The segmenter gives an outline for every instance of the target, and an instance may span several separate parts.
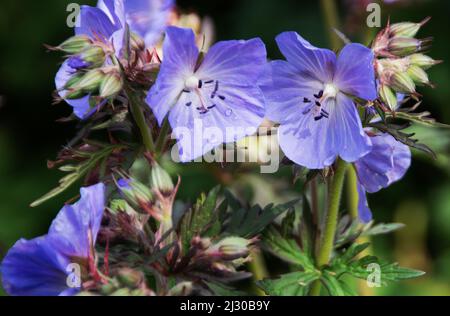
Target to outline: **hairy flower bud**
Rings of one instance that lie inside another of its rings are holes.
[[[429,85],[430,83],[427,73],[421,68],[417,66],[413,65],[408,68],[407,73],[409,76],[416,84],[421,85]]]
[[[148,187],[136,180],[132,179],[127,179],[123,178],[118,180],[116,184],[126,200],[134,207],[138,210],[143,205],[147,205],[151,204],[153,200],[153,196],[151,191]]]
[[[207,250],[207,254],[219,256],[225,260],[233,260],[238,259],[244,257],[248,257],[250,253],[250,247],[255,240],[250,240],[239,237],[228,237],[223,239],[209,249]]]
[[[381,84],[379,88],[379,95],[381,99],[390,109],[390,110],[394,111],[397,107],[398,102],[397,97],[395,92],[393,92],[391,88],[384,84]]]
[[[136,33],[132,32],[130,36],[130,45],[132,49],[141,51],[145,49],[145,43],[142,38],[138,35]]]
[[[106,74],[100,86],[99,95],[103,98],[107,98],[113,96],[117,94],[121,91],[123,87],[123,83],[122,78],[118,72],[112,72],[107,74]]]
[[[106,58],[106,54],[102,47],[98,45],[91,45],[82,51],[79,56],[76,56],[88,66],[85,67],[89,67],[94,68],[102,66],[105,62]]]
[[[391,88],[398,92],[409,93],[415,93],[415,86],[414,82],[407,73],[401,72],[403,73],[395,73],[391,78]]]
[[[418,53],[410,56],[409,57],[410,64],[418,66],[425,70],[429,68],[442,62],[443,61],[437,60],[435,60],[430,57],[423,54]]]
[[[144,276],[141,272],[128,268],[123,268],[118,271],[117,278],[120,283],[124,286],[131,288],[137,288],[143,281],[144,283]]]
[[[92,44],[92,42],[87,35],[80,35],[79,36],[75,36],[71,37],[65,41],[57,47],[55,48],[61,50],[69,54],[77,54]]]
[[[167,172],[160,166],[157,164],[155,164],[152,169],[151,176],[151,185],[153,189],[158,189],[161,193],[166,194],[170,194],[174,189],[174,185],[171,178]]]
[[[392,54],[401,57],[426,50],[428,49],[432,41],[432,38],[429,38],[421,40],[413,38],[403,37],[397,37],[392,39],[389,43],[388,47],[388,51]]]
[[[84,92],[88,93],[95,92],[97,91],[105,76],[105,75],[102,71],[98,69],[94,69],[87,72],[81,79],[78,83],[76,87],[78,89],[83,91]]]
[[[409,22],[403,22],[390,25],[389,29],[390,31],[391,36],[396,37],[409,37],[411,38],[415,36],[423,25],[425,25],[431,18],[432,17],[428,17],[419,23]]]

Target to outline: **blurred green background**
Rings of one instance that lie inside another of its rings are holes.
[[[71,35],[73,31],[66,26],[66,7],[70,0],[48,0],[44,1],[2,0],[0,4],[0,247],[0,259],[18,238],[32,238],[45,233],[52,219],[66,199],[76,194],[77,188],[35,209],[29,207],[29,203],[55,186],[60,175],[58,171],[46,169],[46,160],[55,158],[56,154],[75,132],[75,125],[54,122],[59,118],[70,114],[70,108],[63,104],[52,106],[53,79],[61,61],[59,53],[46,53],[43,43],[56,45]],[[393,221],[405,223],[407,227],[391,236],[375,238],[374,253],[386,259],[397,261],[404,266],[427,271],[426,276],[417,280],[379,289],[374,293],[386,295],[450,295],[450,163],[448,159],[450,135],[447,131],[414,127],[419,137],[439,153],[439,159],[435,161],[420,154],[415,155],[412,167],[403,181],[369,198],[377,220],[383,222]],[[328,46],[328,39],[318,1],[278,0],[179,0],[178,5],[185,11],[194,11],[212,17],[215,23],[219,40],[260,36],[266,42],[270,58],[280,57],[274,41],[276,35],[285,30],[295,30],[318,46]],[[436,89],[421,88],[425,101],[423,106],[442,122],[450,123],[450,72],[449,59],[450,4],[449,0],[431,1],[405,1],[383,6],[383,21],[389,16],[393,22],[406,20],[419,21],[428,15],[434,18],[420,33],[423,37],[433,36],[435,40],[430,56],[446,61],[430,71],[431,80],[436,83]],[[367,30],[363,27],[366,15],[364,3],[370,1],[338,1],[342,31],[355,41],[367,39]],[[183,182],[190,184],[181,188],[179,198],[193,200],[200,191],[211,189],[216,180],[203,168],[180,167],[177,171],[183,175]],[[270,186],[257,185],[258,189],[252,193],[256,201],[263,202],[258,196],[268,196],[264,190],[273,190]],[[85,0],[85,4],[95,5],[95,1]]]

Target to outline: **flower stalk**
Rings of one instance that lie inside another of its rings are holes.
[[[337,163],[336,171],[331,184],[329,194],[328,208],[326,216],[325,228],[320,249],[319,250],[316,260],[316,265],[319,269],[328,263],[333,250],[334,238],[335,237],[338,220],[339,209],[343,188],[344,180],[348,165],[348,164],[340,158]],[[310,295],[315,296],[320,295],[321,284],[319,280],[313,285]]]
[[[136,123],[140,131],[145,148],[147,151],[152,153],[155,152],[155,147],[151,131],[146,121],[143,110],[141,109],[140,105],[142,102],[139,97],[133,92],[129,86],[125,86],[125,91],[129,99],[130,109]]]

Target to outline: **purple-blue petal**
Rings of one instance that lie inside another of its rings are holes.
[[[297,118],[301,113],[298,106],[302,104],[304,97],[309,97],[323,89],[323,83],[315,79],[309,80],[305,80],[300,72],[292,65],[285,61],[278,60],[270,63],[266,66],[266,70],[259,82],[260,87],[263,92],[266,99],[266,117],[275,122],[282,124]]]
[[[354,162],[368,153],[371,149],[371,142],[363,130],[357,109],[352,100],[346,96],[339,93],[336,100],[329,99],[321,105],[321,110],[326,110],[330,117],[315,120],[316,115],[313,110],[302,113],[302,107],[298,110],[301,114],[298,118],[280,126],[278,135],[280,146],[285,154],[289,159],[302,166],[312,169],[322,169],[333,164],[338,156],[348,162]]]
[[[49,230],[48,237],[54,247],[61,253],[67,256],[71,257],[88,258],[91,248],[95,243],[100,226],[105,206],[105,186],[101,183],[96,185],[80,189],[81,196],[80,200],[74,204],[63,207],[51,225]]]
[[[154,47],[161,38],[166,27],[167,27],[169,20],[169,15],[174,6],[175,2],[174,0],[134,0],[132,1],[125,1],[126,22],[130,25],[131,30],[141,36],[144,40],[148,48]]]
[[[146,101],[153,111],[160,125],[169,111],[176,102],[179,95],[183,89],[185,80],[193,74],[197,61],[199,55],[199,51],[195,42],[195,36],[192,30],[188,29],[173,27],[169,27],[166,32],[166,35],[163,46],[163,60],[159,74],[156,82],[151,89],[147,97]]]
[[[211,47],[204,58],[196,74],[200,78],[208,78],[217,80],[227,83],[234,83],[254,85],[261,75],[267,62],[267,55],[265,45],[260,38],[255,38],[248,40],[236,40],[219,42]]]
[[[358,182],[357,184],[358,198],[358,210],[359,218],[362,223],[368,223],[372,220],[373,216],[368,204],[366,193],[363,186]]]
[[[305,80],[318,80],[322,82],[327,83],[332,81],[336,66],[336,54],[330,50],[315,47],[295,32],[286,32],[277,36],[276,40],[278,44],[278,47],[289,63],[293,65]]]
[[[65,294],[73,294],[79,290],[67,287],[67,277],[66,268],[70,262],[67,258],[59,254],[49,243],[46,237],[39,237],[29,241],[22,239],[17,242],[8,252],[3,261],[1,266],[3,286],[7,293],[14,296],[55,296]]]
[[[372,50],[360,44],[353,43],[345,46],[339,54],[337,61],[336,73],[334,79],[334,83],[338,86],[340,90],[348,94],[367,100],[373,100],[377,98],[375,79],[374,67],[373,63],[374,57]]]
[[[405,174],[411,163],[411,152],[407,146],[397,141],[389,134],[382,134],[371,137],[373,146],[371,152],[354,163],[357,171],[359,181],[364,187],[367,192],[373,193],[378,191],[401,179]]]
[[[99,8],[83,5],[81,7],[80,14],[77,21],[79,26],[75,27],[75,34],[78,35],[83,35],[83,34],[95,39],[98,38],[104,40],[108,40],[112,34],[120,28],[120,26],[115,26],[106,13]]]

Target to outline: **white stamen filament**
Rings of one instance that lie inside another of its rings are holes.
[[[191,91],[197,88],[198,88],[199,83],[199,79],[193,75],[193,76],[188,77],[185,82],[185,88]]]

